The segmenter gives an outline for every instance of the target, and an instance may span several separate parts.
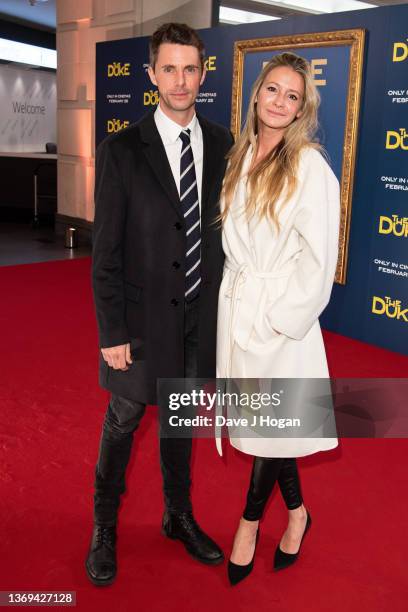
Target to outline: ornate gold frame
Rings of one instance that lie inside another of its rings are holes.
[[[242,107],[242,91],[244,58],[246,53],[320,46],[329,46],[350,45],[350,63],[348,85],[348,93],[341,179],[340,183],[341,195],[341,211],[339,249],[339,254],[336,271],[335,281],[340,284],[345,284],[348,256],[348,250],[354,177],[361,90],[365,33],[364,29],[351,29],[348,30],[279,36],[268,38],[236,41],[234,45],[231,121],[231,130],[236,138],[240,131]]]

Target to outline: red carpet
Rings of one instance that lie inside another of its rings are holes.
[[[160,533],[162,502],[154,408],[146,415],[138,435],[128,479],[129,489],[121,513],[118,547],[120,567],[116,584],[101,590],[89,584],[83,565],[92,525],[91,494],[98,442],[107,396],[97,385],[97,342],[91,295],[89,259],[0,268],[2,299],[0,307],[1,342],[0,433],[0,590],[69,590],[77,592],[77,609],[82,611],[189,610],[319,611],[405,611],[408,594],[406,571],[407,498],[406,475],[407,440],[343,440],[335,451],[299,460],[306,506],[310,507],[313,525],[303,544],[301,558],[292,569],[275,574],[271,571],[273,551],[285,527],[285,509],[279,493],[274,495],[262,527],[255,568],[250,578],[232,590],[227,583],[225,564],[212,569],[189,559],[181,544],[167,540]],[[197,519],[228,553],[242,506],[249,475],[250,459],[227,446],[224,460],[217,456],[213,440],[199,440],[195,445],[193,498]],[[325,334],[332,375],[343,376],[407,376],[408,358],[332,334]]]

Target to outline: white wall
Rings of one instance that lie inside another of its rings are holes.
[[[38,70],[18,68],[4,64],[0,69],[0,152],[45,152],[45,142],[57,142],[56,125],[57,97],[56,92],[56,75],[49,72]]]

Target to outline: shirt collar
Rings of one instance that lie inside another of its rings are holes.
[[[190,129],[191,133],[191,137],[194,141],[198,136],[199,122],[195,113],[188,125],[183,128],[167,116],[162,110],[159,104],[154,114],[156,125],[164,144],[175,144],[179,138],[182,129]]]

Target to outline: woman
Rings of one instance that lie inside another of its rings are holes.
[[[229,163],[224,181],[221,205],[221,218],[223,226],[223,246],[226,258],[219,299],[217,351],[217,377],[222,378],[328,378],[328,368],[318,318],[329,300],[337,263],[339,216],[339,186],[336,177],[312,140],[316,131],[319,96],[307,61],[293,53],[283,53],[274,57],[264,68],[253,86],[245,127],[229,154]],[[281,569],[290,565],[297,559],[303,537],[311,524],[311,518],[303,503],[295,458],[337,447],[337,437],[270,438],[230,438],[231,444],[243,452],[255,455],[245,509],[236,533],[228,569],[231,584],[235,584],[247,576],[252,569],[259,529],[258,524],[273,487],[277,480],[288,510],[288,526],[275,553],[274,568]]]

